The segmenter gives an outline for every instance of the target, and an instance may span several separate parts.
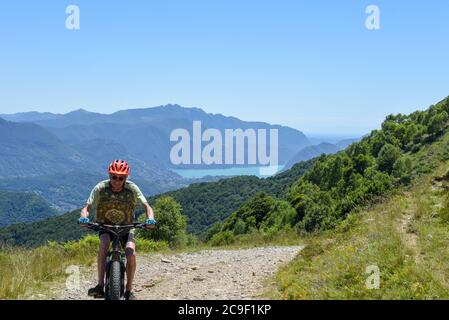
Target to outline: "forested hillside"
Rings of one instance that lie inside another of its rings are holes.
[[[310,165],[312,161],[297,164],[291,169],[270,178],[262,179],[252,176],[244,176],[225,179],[214,182],[209,182],[194,184],[178,190],[162,194],[149,198],[150,204],[154,204],[159,197],[171,196],[182,205],[182,212],[187,216],[187,231],[198,235],[203,232],[214,223],[221,221],[227,217],[243,203],[258,192],[263,191],[274,196],[285,194],[291,184],[298,179]],[[75,240],[81,238],[85,233],[76,223],[79,213],[79,209],[44,221],[29,224],[18,224],[9,226],[0,230],[0,242],[6,243],[10,245],[35,246],[42,244],[49,240],[62,241]],[[136,211],[136,216],[142,213],[141,208]]]
[[[0,190],[0,227],[3,227],[7,225],[23,222],[31,223],[32,222],[45,219],[49,217],[57,215],[57,211],[53,208],[41,197],[35,193],[17,192],[12,192]]]

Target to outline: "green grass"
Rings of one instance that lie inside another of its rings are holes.
[[[68,276],[65,271],[68,266],[75,265],[91,266],[96,260],[99,244],[99,238],[95,235],[88,235],[78,241],[70,241],[64,244],[60,244],[56,242],[48,242],[48,244],[34,249],[26,249],[17,247],[0,249],[0,299],[18,299],[25,298],[33,292],[44,290],[45,285],[54,281],[61,280]],[[165,242],[155,242],[143,239],[136,239],[136,251],[147,253],[168,251],[170,246]]]
[[[292,229],[286,229],[278,232],[272,233],[268,233],[260,231],[256,231],[248,234],[244,234],[233,236],[229,242],[217,243],[211,242],[206,245],[211,248],[230,249],[235,249],[255,247],[272,246],[284,246],[301,245],[305,242],[303,236],[299,234],[296,230]]]
[[[83,249],[79,251],[63,248],[65,247],[54,242],[33,250],[18,248],[2,249],[0,256],[0,272],[2,275],[0,278],[0,299],[20,299],[34,288],[39,287],[45,282],[50,282],[65,274],[65,270],[69,265],[76,264],[83,264],[90,265],[93,261],[93,255],[86,246],[81,248]],[[90,250],[94,250],[93,246]]]
[[[441,188],[433,188],[432,176],[426,176],[421,179],[411,188],[369,208],[353,213],[342,223],[336,229],[319,234],[309,235],[306,240],[306,248],[288,265],[280,269],[276,276],[277,287],[266,292],[267,297],[279,299],[449,299],[449,251],[447,245],[449,238],[449,222],[447,218],[449,210],[449,202]],[[380,272],[380,285],[378,289],[370,289],[365,285],[370,274],[366,274],[366,268],[373,265],[378,267]],[[434,175],[442,176],[449,166],[445,165],[436,170]]]

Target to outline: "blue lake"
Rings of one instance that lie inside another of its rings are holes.
[[[262,178],[271,176],[277,173],[283,169],[284,165],[280,165],[275,167],[234,167],[222,169],[170,169],[174,172],[186,178],[201,178],[207,176],[231,176],[250,175],[254,175]]]

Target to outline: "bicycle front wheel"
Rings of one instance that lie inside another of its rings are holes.
[[[110,300],[120,300],[121,292],[121,265],[120,261],[111,261],[110,269],[109,286],[109,295],[108,295]]]

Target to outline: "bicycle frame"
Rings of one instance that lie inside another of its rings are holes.
[[[108,231],[112,236],[111,242],[112,244],[111,248],[108,252],[106,259],[106,269],[105,275],[106,279],[105,284],[105,299],[109,300],[110,296],[111,268],[113,262],[120,262],[120,300],[124,294],[124,281],[126,269],[126,259],[125,254],[123,249],[124,245],[122,245],[120,236],[134,228],[146,228],[144,223],[137,223],[126,225],[110,225],[92,222],[90,222],[86,224],[87,229],[88,228],[95,231]]]

